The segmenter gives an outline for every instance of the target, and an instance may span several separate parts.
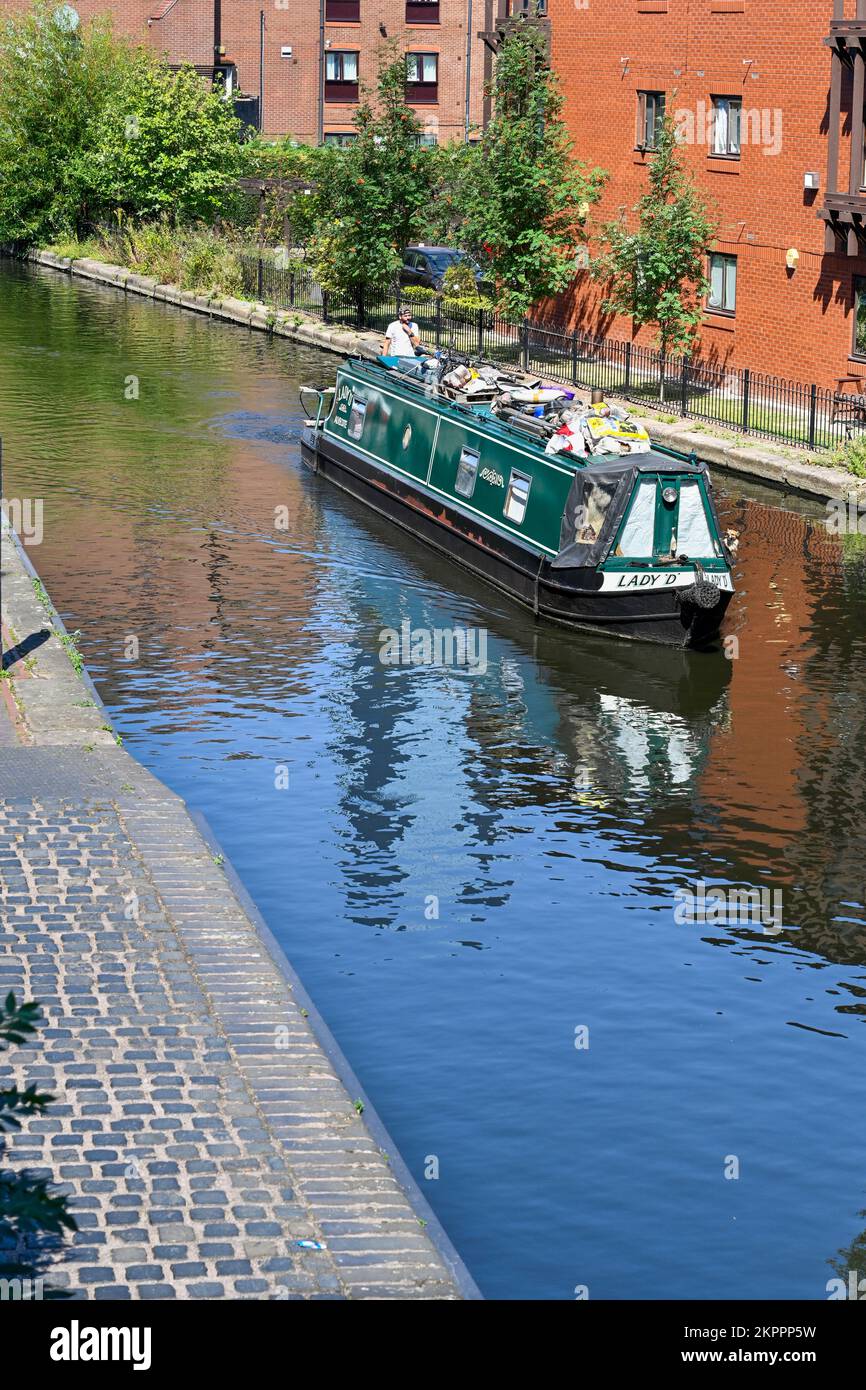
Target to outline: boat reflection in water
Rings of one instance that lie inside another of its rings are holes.
[[[508,872],[501,883],[486,855],[503,835],[502,820],[522,808],[581,818],[572,828],[594,836],[628,824],[628,839],[640,839],[642,817],[653,839],[664,819],[665,800],[688,801],[705,765],[714,734],[726,726],[732,663],[721,654],[635,643],[612,643],[602,635],[568,632],[536,622],[517,607],[496,600],[485,585],[463,574],[460,595],[446,611],[443,599],[453,581],[453,567],[383,519],[330,496],[328,512],[342,514],[340,548],[352,554],[358,547],[343,531],[358,524],[389,549],[406,579],[384,586],[359,576],[344,596],[352,606],[344,617],[358,641],[341,659],[352,664],[348,701],[340,703],[331,752],[345,766],[343,810],[353,829],[343,854],[348,915],[356,921],[397,931],[437,927],[437,921],[420,921],[414,904],[401,903],[400,886],[410,878],[421,838],[444,864],[452,860],[462,879],[456,889],[461,903],[502,907],[509,901]],[[400,661],[410,645],[404,640],[386,651],[387,634],[411,633],[415,656],[435,651],[434,633],[466,633],[465,652],[483,652],[484,663],[447,665]],[[483,862],[474,884],[465,875],[481,855]],[[430,758],[435,760],[436,780],[431,784]]]

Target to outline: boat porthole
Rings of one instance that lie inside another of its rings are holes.
[[[408,448],[412,435],[412,429],[411,425],[407,425],[402,436],[402,446],[404,450]]]

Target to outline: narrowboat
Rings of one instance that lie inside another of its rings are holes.
[[[590,432],[584,453],[557,451],[551,441],[558,414],[549,425],[543,415],[570,393],[525,384],[526,379],[488,371],[489,384],[474,371],[467,390],[450,389],[440,367],[421,377],[409,365],[352,358],[340,366],[335,387],[303,387],[302,402],[311,392],[318,402],[302,433],[304,463],[403,528],[529,608],[537,618],[632,639],[692,647],[712,646],[733,592],[731,569],[734,540],[721,532],[706,466],[694,457],[651,445],[644,431],[630,422]]]

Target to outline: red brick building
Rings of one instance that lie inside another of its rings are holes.
[[[718,209],[719,231],[708,262],[712,284],[701,331],[700,356],[831,387],[845,377],[866,377],[866,170],[864,162],[864,51],[866,47],[866,0],[580,0],[549,0],[553,64],[561,76],[567,118],[579,157],[610,172],[610,182],[593,219],[607,221],[634,204],[645,189],[655,127],[664,108],[679,121],[688,165]],[[565,301],[571,321],[621,339],[631,337],[630,320],[611,320],[602,313],[600,289],[582,269]],[[639,341],[651,342],[653,331],[643,330]]]
[[[191,63],[205,75],[222,66],[231,85],[254,98],[262,97],[262,131],[267,136],[290,135],[308,143],[350,135],[352,118],[364,86],[375,84],[378,50],[391,39],[407,54],[408,99],[425,125],[425,139],[441,143],[465,137],[467,127],[477,127],[482,120],[485,71],[489,74],[489,51],[479,33],[492,28],[501,0],[258,0],[81,0],[73,1],[83,21],[99,14],[111,13],[116,29],[164,53],[172,64]],[[0,0],[0,8],[23,8],[28,0]]]

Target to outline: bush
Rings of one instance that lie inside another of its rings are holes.
[[[243,285],[239,243],[224,232],[220,234],[204,224],[181,227],[173,226],[167,215],[135,226],[120,219],[115,227],[103,227],[91,238],[84,242],[71,239],[54,243],[50,249],[57,254],[74,258],[89,257],[127,268],[181,288],[212,294],[240,295]]]
[[[482,302],[475,273],[470,262],[466,259],[452,262],[447,268],[443,277],[442,290],[445,296],[451,298],[457,298],[467,302]]]
[[[835,465],[858,477],[866,477],[866,434],[860,434],[848,439],[835,450],[832,457]]]

